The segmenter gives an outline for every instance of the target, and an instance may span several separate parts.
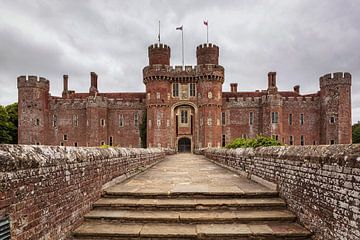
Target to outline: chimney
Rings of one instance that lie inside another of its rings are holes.
[[[97,79],[98,77],[96,73],[94,72],[92,72],[90,73],[91,77],[91,86],[89,91],[91,92],[89,93],[96,93],[98,92],[97,85]]]
[[[293,89],[295,90],[293,91],[299,94],[300,94],[300,86],[299,85],[295,85]]]
[[[68,75],[63,75],[63,93],[67,93],[68,91]]]
[[[237,93],[237,88],[238,84],[236,83],[230,83],[231,92],[233,93]]]
[[[268,94],[277,94],[276,77],[276,72],[269,72],[268,75],[268,91],[267,89]]]

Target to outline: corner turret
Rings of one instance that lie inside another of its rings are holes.
[[[164,65],[170,65],[170,55],[171,51],[169,46],[165,44],[160,44],[162,43],[158,44],[149,45],[148,50],[149,65],[155,65],[159,64]]]
[[[196,52],[197,61],[197,65],[210,64],[218,65],[219,63],[219,47],[214,44],[210,43],[206,44],[202,44],[197,47]]]

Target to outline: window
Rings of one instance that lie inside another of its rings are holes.
[[[53,127],[56,127],[57,125],[57,116],[55,115],[53,115]]]
[[[77,147],[78,145],[78,143],[76,142],[74,142],[74,146]]]
[[[254,114],[255,113],[251,112],[249,114],[249,124],[252,125],[253,125],[254,119]]]
[[[40,145],[40,143],[38,142],[36,142],[36,145]]]
[[[74,127],[78,126],[78,115],[73,115],[73,126],[76,126]]]
[[[67,134],[64,134],[63,136],[63,140],[66,141],[68,140],[68,138]]]
[[[278,123],[278,112],[272,112],[272,123]]]
[[[186,110],[181,110],[181,123],[186,124],[188,123],[188,111]]]
[[[293,136],[290,136],[289,139],[289,144],[292,145],[294,144],[294,141]]]
[[[300,116],[300,125],[303,125],[304,123],[304,114],[301,113]]]
[[[101,146],[105,145],[105,142],[103,141],[102,140],[100,144]]]
[[[137,128],[138,124],[138,112],[135,112],[134,115],[134,126],[136,126]]]
[[[113,146],[113,137],[110,137],[109,140],[109,145],[112,146]]]
[[[221,114],[221,120],[223,127],[226,123],[226,114],[227,113],[223,112]]]
[[[172,88],[173,86],[172,93],[173,97],[178,97],[179,95],[179,83],[173,83]]]
[[[335,143],[335,140],[331,140],[330,143],[332,145],[336,144]]]
[[[313,145],[316,145],[316,141],[313,141]]]
[[[64,143],[62,142],[60,142],[60,146],[64,146]]]
[[[156,92],[156,99],[160,99],[160,97],[161,97],[159,92]]]
[[[226,143],[226,136],[224,135],[222,135],[222,147],[225,147]]]
[[[289,119],[288,117],[289,125],[292,125],[292,114],[289,114]]]
[[[302,134],[300,138],[300,143],[302,146],[305,145],[304,137]]]
[[[336,117],[332,116],[330,118],[330,123],[333,123],[331,124],[335,123],[335,118]]]
[[[196,84],[194,83],[190,83],[189,86],[189,93],[190,97],[195,97],[196,95]]]
[[[36,126],[40,126],[40,119],[37,118],[36,121]]]
[[[120,127],[124,127],[124,116],[125,115],[121,114],[119,116],[119,125]]]
[[[105,119],[101,119],[100,122],[101,126],[104,127],[105,125]]]

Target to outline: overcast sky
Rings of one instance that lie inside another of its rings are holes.
[[[20,75],[36,75],[45,77],[51,81],[51,95],[60,95],[62,90],[62,74],[69,74],[69,88],[80,92],[87,92],[90,84],[90,72],[94,70],[99,76],[98,85],[100,92],[112,92],[145,91],[142,81],[142,69],[147,63],[147,46],[157,41],[158,27],[158,20],[161,20],[161,41],[171,46],[171,65],[181,65],[181,33],[174,28],[184,25],[185,65],[193,65],[196,61],[195,52],[196,46],[206,41],[206,30],[202,20],[209,20],[209,39],[220,47],[220,64],[225,67],[225,82],[222,91],[229,91],[230,82],[237,82],[239,92],[267,88],[267,71],[277,71],[279,90],[292,90],[294,85],[301,84],[301,93],[310,93],[319,91],[319,76],[330,72],[347,71],[353,75],[352,97],[353,111],[353,122],[360,120],[360,21],[360,2],[356,0],[284,0],[182,1],[166,0],[148,1],[144,0],[92,1],[71,0],[67,1],[36,1],[0,0],[0,104],[5,105],[17,101],[16,77]]]

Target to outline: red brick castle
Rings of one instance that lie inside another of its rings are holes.
[[[19,143],[73,146],[98,146],[104,144],[116,146],[141,147],[144,141],[148,147],[165,147],[183,151],[192,151],[205,147],[220,147],[238,137],[254,137],[259,134],[271,136],[288,145],[336,144],[351,143],[351,75],[347,73],[337,73],[324,75],[320,79],[320,91],[313,94],[301,95],[299,86],[295,86],[293,91],[278,91],[275,72],[268,73],[268,86],[266,90],[251,92],[238,92],[236,83],[231,83],[231,92],[222,92],[222,86],[224,79],[224,69],[219,63],[219,47],[213,44],[203,44],[196,48],[197,66],[170,66],[170,47],[164,44],[153,44],[148,49],[149,65],[143,69],[143,81],[146,86],[146,93],[102,93],[98,91],[96,73],[91,72],[91,85],[88,93],[78,93],[68,89],[68,76],[64,75],[64,89],[61,97],[51,96],[49,92],[49,81],[45,78],[33,76],[18,76],[19,126]]]

